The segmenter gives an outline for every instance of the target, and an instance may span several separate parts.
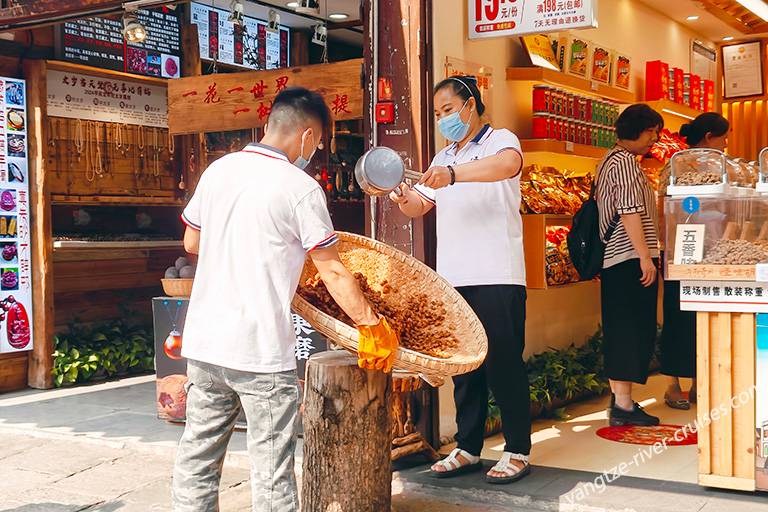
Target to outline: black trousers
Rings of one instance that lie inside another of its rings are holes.
[[[649,368],[655,345],[657,330],[657,308],[658,278],[650,287],[643,287],[640,281],[642,274],[639,259],[632,259],[601,271],[601,301],[604,342],[605,375],[610,379],[645,384],[649,373]]]
[[[478,457],[483,448],[485,426],[488,411],[489,387],[501,412],[502,427],[506,445],[504,451],[528,455],[531,447],[530,393],[527,372],[522,358],[525,342],[525,316],[527,295],[525,287],[512,285],[458,287],[457,291],[462,295],[477,315],[485,329],[488,339],[488,354],[482,366],[470,373],[454,377],[458,448]]]
[[[664,319],[660,345],[661,373],[669,376],[695,378],[696,374],[696,312],[680,311],[680,281],[664,281],[663,309]]]

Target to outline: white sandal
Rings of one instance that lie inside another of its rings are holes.
[[[520,454],[516,454],[508,452],[504,452],[500,460],[491,470],[497,472],[506,474],[504,477],[498,477],[486,475],[486,482],[494,484],[505,484],[514,482],[524,477],[530,473],[531,469],[529,462],[529,456]],[[523,469],[509,463],[512,460],[516,460],[524,463]]]
[[[474,456],[463,450],[456,448],[445,458],[435,464],[445,469],[445,471],[439,471],[431,470],[431,475],[436,478],[449,478],[481,469],[482,465],[479,456]],[[460,454],[469,464],[463,464],[457,458]]]

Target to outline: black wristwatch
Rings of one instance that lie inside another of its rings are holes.
[[[447,169],[449,170],[451,178],[450,183],[450,185],[454,185],[456,181],[456,176],[455,171],[452,165],[447,165]]]

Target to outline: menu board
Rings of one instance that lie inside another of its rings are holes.
[[[28,158],[26,95],[25,81],[0,77],[0,353],[4,353],[31,350],[33,346],[32,327],[32,300],[29,201]]]
[[[178,78],[181,73],[181,41],[179,15],[176,9],[166,7],[157,9],[136,11],[138,20],[146,28],[147,36],[142,43],[127,43],[122,34],[123,27],[121,18],[111,18],[91,17],[64,23],[58,30],[57,47],[57,55],[61,59],[94,67],[143,75],[168,78]]]
[[[51,116],[158,127],[168,127],[168,107],[166,87],[162,86],[137,84],[131,81],[104,78],[71,72],[47,70],[47,114]]]
[[[290,33],[289,28],[280,26],[276,33],[267,30],[268,22],[245,16],[241,27],[228,21],[230,12],[194,2],[191,4],[191,22],[197,24],[201,59],[257,70],[272,69],[289,67]]]

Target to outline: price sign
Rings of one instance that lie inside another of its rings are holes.
[[[229,11],[220,9],[192,1],[190,5],[191,22],[197,25],[201,58],[225,64],[258,70],[284,68],[289,66],[290,42],[290,30],[282,25],[276,32],[267,30],[268,26],[266,21],[244,16],[242,26],[233,24],[229,19]]]
[[[181,42],[179,12],[173,7],[162,7],[157,9],[137,11],[138,20],[146,29],[146,39],[140,43],[127,43],[122,34],[122,21],[118,18],[90,17],[67,22],[57,27],[57,58],[94,67],[143,75],[167,78],[178,78],[181,73]]]
[[[677,227],[675,243],[674,264],[679,265],[688,265],[702,262],[703,256],[705,225],[701,224],[679,224]]]
[[[573,29],[597,27],[596,0],[468,0],[469,14],[469,38],[474,39],[539,33],[556,32]]]

